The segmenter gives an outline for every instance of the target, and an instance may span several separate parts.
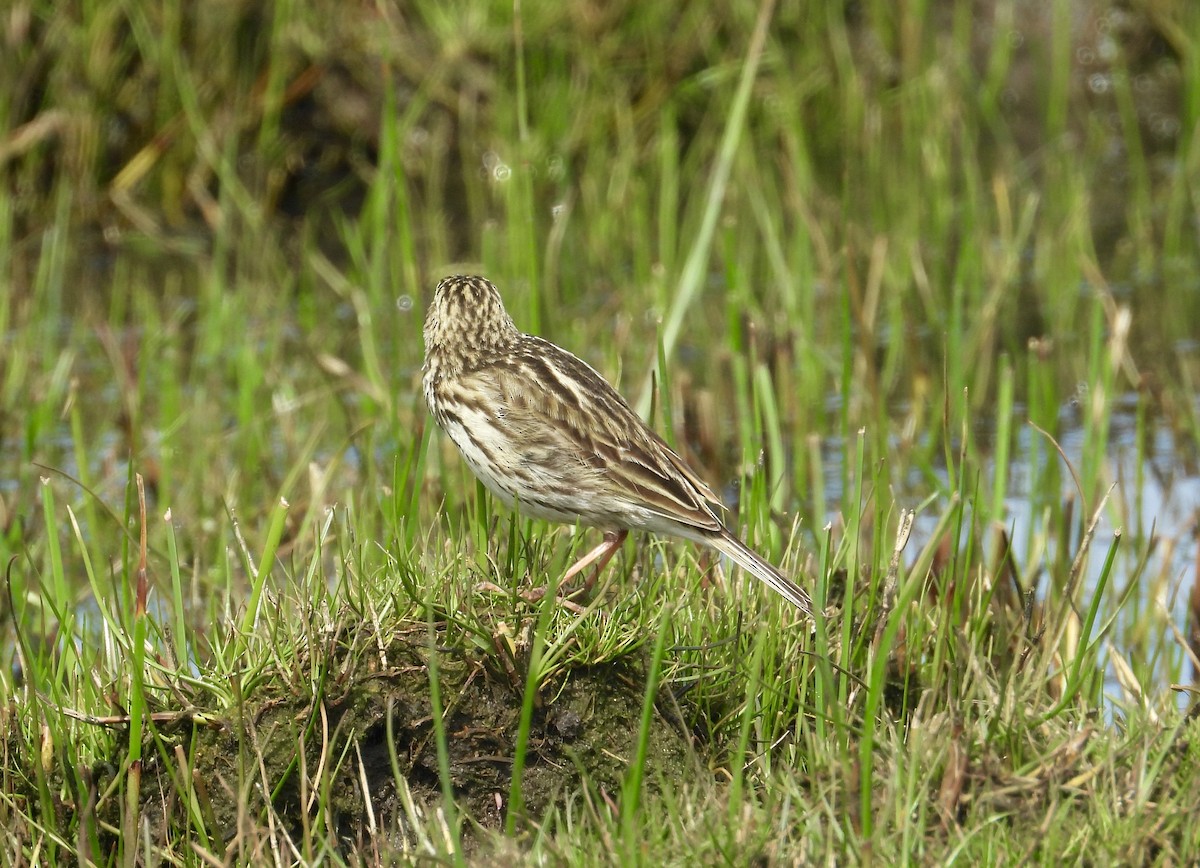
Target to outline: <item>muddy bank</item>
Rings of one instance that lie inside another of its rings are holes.
[[[413,821],[431,817],[443,805],[425,646],[398,641],[387,650],[388,669],[325,682],[318,700],[281,692],[282,679],[272,678],[232,714],[158,719],[157,738],[148,744],[141,785],[141,811],[154,839],[163,841],[196,824],[189,812],[199,812],[209,833],[219,830],[223,839],[208,841],[212,853],[248,846],[238,835],[259,834],[273,823],[282,825],[294,840],[308,840],[305,830],[320,826],[352,848],[378,836],[381,846],[413,842]],[[533,718],[522,782],[525,817],[535,822],[582,787],[617,803],[629,763],[635,755],[646,677],[641,661],[624,661],[570,672],[564,680],[543,690]],[[452,791],[470,841],[473,822],[486,829],[501,829],[507,814],[521,707],[521,688],[477,665],[439,660]],[[645,781],[651,791],[668,782],[688,780],[701,771],[682,725],[665,717],[674,703],[662,702],[651,728]],[[82,809],[81,826],[96,833],[103,853],[115,843],[110,830],[120,827],[121,798],[112,786],[121,760],[119,754],[83,776],[92,795]],[[55,810],[70,812],[78,806],[63,802]]]

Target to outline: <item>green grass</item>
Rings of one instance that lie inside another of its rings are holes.
[[[1186,527],[1156,527],[1154,487],[1185,498],[1200,440],[1196,199],[1200,21],[1189,5],[1159,9],[1140,41],[1119,30],[1106,93],[1089,92],[1076,44],[1003,0],[975,18],[964,4],[727,4],[416,4],[349,15],[342,4],[54,4],[33,0],[6,21],[0,109],[0,558],[6,577],[0,686],[0,819],[2,863],[285,863],[395,861],[709,864],[790,861],[1190,863],[1200,856],[1192,814],[1200,736],[1193,719],[1181,602],[1196,580]],[[596,533],[524,520],[495,506],[427,416],[418,390],[423,312],[437,276],[462,267],[496,279],[518,324],[576,351],[608,376],[729,499],[731,525],[811,590],[820,611],[807,621],[702,551],[663,539],[629,542],[582,613],[520,592],[555,583]]]

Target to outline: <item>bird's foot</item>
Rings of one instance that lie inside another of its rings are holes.
[[[517,593],[518,597],[527,602],[533,604],[541,603],[549,591],[547,585],[535,588],[527,589]],[[586,608],[574,602],[574,598],[579,592],[559,593],[557,599],[559,604],[570,611],[581,615]],[[482,592],[507,595],[511,593],[509,589],[504,588],[490,581],[484,581],[476,585],[476,590]]]

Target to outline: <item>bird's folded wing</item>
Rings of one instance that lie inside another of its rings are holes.
[[[585,362],[547,342],[538,341],[534,351],[516,356],[504,367],[493,366],[470,375],[464,385],[489,392],[497,409],[497,425],[508,431],[515,448],[529,451],[531,460],[545,460],[548,448],[561,451],[563,475],[572,476],[572,464],[582,471],[581,478],[600,484],[607,496],[621,499],[662,516],[666,521],[687,525],[701,531],[717,532],[723,528],[711,505],[721,503],[714,493],[659,436],[647,427],[618,392]]]

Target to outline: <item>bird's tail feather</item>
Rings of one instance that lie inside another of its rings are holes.
[[[755,577],[807,614],[812,615],[812,606],[810,597],[805,591],[785,576],[775,567],[731,534],[726,531],[711,537],[707,540],[711,546],[729,557]]]

